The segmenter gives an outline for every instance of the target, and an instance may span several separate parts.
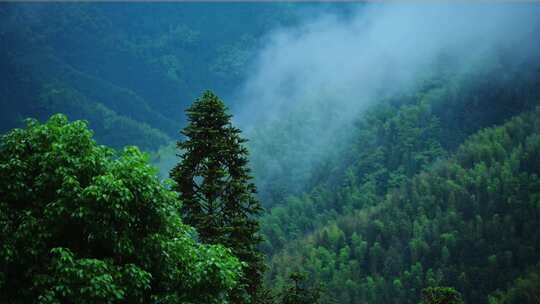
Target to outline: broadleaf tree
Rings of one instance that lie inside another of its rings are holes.
[[[176,189],[179,193],[183,203],[181,212],[186,223],[195,227],[202,242],[210,244],[222,244],[229,248],[244,264],[242,286],[237,288],[233,302],[240,303],[249,303],[254,301],[260,290],[264,268],[263,258],[258,248],[261,239],[258,218],[263,209],[255,196],[256,191],[248,166],[248,151],[244,144],[247,140],[240,136],[241,130],[233,126],[225,105],[213,92],[207,91],[186,110],[188,124],[180,133],[185,137],[177,143],[180,153],[180,161],[171,171],[171,177],[176,183]]]
[[[147,164],[147,157],[136,148],[129,147],[118,153],[95,142],[84,121],[69,122],[64,115],[55,115],[45,123],[29,120],[25,129],[16,129],[1,137],[0,146],[0,303],[227,303],[230,293],[239,281],[241,263],[227,249],[219,245],[204,245],[196,242],[193,229],[182,223],[178,210],[180,204],[177,194],[162,184],[156,176],[155,169]]]

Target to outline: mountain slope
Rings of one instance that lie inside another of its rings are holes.
[[[537,227],[540,216],[540,166],[540,107],[533,111],[516,117],[500,127],[485,129],[471,137],[448,159],[438,161],[427,170],[401,184],[400,188],[387,194],[383,200],[372,206],[365,207],[338,218],[297,241],[293,242],[271,260],[272,277],[280,283],[293,265],[301,265],[301,269],[309,272],[313,281],[327,282],[328,297],[340,303],[417,303],[421,289],[426,286],[447,285],[458,287],[469,303],[487,303],[488,294],[504,287],[527,267],[539,262],[537,254],[540,242],[540,234]]]
[[[304,17],[288,4],[239,5],[227,6],[198,3],[180,5],[163,3],[150,5],[143,3],[129,5],[104,3],[2,3],[0,7],[0,43],[4,46],[0,50],[0,66],[3,72],[0,88],[0,103],[2,107],[0,133],[21,125],[21,119],[32,116],[43,120],[55,112],[64,112],[72,119],[87,119],[94,130],[98,141],[117,148],[135,144],[146,150],[156,150],[176,136],[184,121],[183,111],[202,91],[211,88],[223,96],[229,96],[248,73],[247,64],[259,42],[266,32],[277,26],[296,22]]]
[[[290,181],[295,179],[286,173],[291,167],[289,163],[282,164],[281,179],[269,179],[274,187],[262,189],[262,197],[269,214],[263,218],[263,230],[267,238],[265,251],[269,253],[276,252],[287,242],[319,228],[328,221],[357,209],[376,204],[383,199],[386,193],[431,164],[436,160],[455,151],[456,147],[472,134],[483,128],[502,123],[513,116],[540,105],[540,61],[512,68],[508,65],[494,64],[465,73],[439,73],[439,78],[429,77],[415,89],[403,94],[379,101],[362,113],[354,125],[342,131],[348,133],[347,140],[331,145],[331,155],[312,168],[309,185],[304,185],[303,192],[289,190],[297,185]],[[272,143],[278,147],[283,138],[280,128],[276,127],[254,139],[256,144],[262,141]],[[254,162],[254,170],[258,178],[264,177],[265,172],[260,170],[272,162]],[[256,146],[251,151],[260,159],[273,159],[263,149]],[[302,114],[296,116],[297,120],[308,121]],[[273,155],[282,155],[281,151],[273,151]],[[274,196],[278,199],[267,199]]]

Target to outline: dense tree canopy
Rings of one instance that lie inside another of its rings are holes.
[[[289,275],[289,284],[286,286],[284,288],[279,296],[279,304],[315,304],[319,303],[320,295],[321,291],[319,287],[312,287],[306,286],[306,275],[302,273],[296,272]]]
[[[535,107],[540,104],[539,62],[533,60],[526,65],[512,66],[502,52],[482,64],[482,69],[471,69],[464,73],[456,73],[445,59],[441,61],[441,71],[421,79],[420,85],[410,91],[380,99],[359,115],[354,125],[344,131],[347,137],[328,147],[328,157],[312,167],[301,187],[296,183],[297,175],[292,173],[295,158],[277,157],[277,161],[270,155],[289,155],[287,148],[309,159],[310,154],[301,152],[306,143],[302,137],[295,137],[291,125],[311,122],[309,110],[297,112],[284,122],[258,131],[249,150],[260,160],[254,164],[256,178],[262,179],[263,204],[270,210],[262,219],[261,227],[265,238],[263,248],[270,262],[266,280],[277,286],[286,286],[289,273],[298,270],[308,272],[309,283],[324,282],[327,287],[321,297],[322,303],[363,303],[418,303],[421,298],[421,290],[428,286],[450,285],[462,293],[466,302],[487,303],[490,294],[504,299],[518,289],[505,286],[522,274],[526,266],[537,263],[538,255],[534,253],[538,234],[531,229],[538,222],[537,209],[532,208],[538,191],[535,180],[538,173],[537,159],[529,159],[536,152],[517,149],[530,149],[538,130],[535,125],[539,119]],[[450,173],[463,166],[458,175],[439,175],[434,168],[447,167]],[[519,286],[534,286],[534,275],[529,275],[527,280],[521,280]],[[286,145],[286,139],[291,133],[301,144]],[[277,163],[281,170],[273,170],[270,177],[264,173]],[[510,123],[496,130],[484,128],[502,124],[512,119]],[[493,161],[493,155],[505,155],[509,159]],[[308,125],[315,133],[322,124]],[[447,204],[459,205],[455,213]],[[460,163],[461,159],[468,160],[466,165]]]
[[[448,159],[441,159],[421,173],[405,180],[399,187],[378,198],[373,188],[368,188],[375,203],[360,197],[356,200],[365,205],[360,209],[343,215],[288,245],[271,259],[270,274],[278,285],[292,268],[307,271],[311,280],[327,282],[329,292],[323,300],[329,303],[334,299],[345,302],[417,303],[425,286],[452,286],[462,293],[468,302],[487,303],[489,294],[499,289],[504,289],[508,282],[528,266],[539,262],[538,254],[540,234],[536,228],[540,212],[538,202],[539,182],[540,128],[540,108],[516,117],[500,127],[485,129],[470,138]],[[500,298],[510,298],[514,292],[524,297],[537,283],[532,270],[527,280],[519,280],[516,287]]]
[[[537,264],[530,267],[520,276],[508,285],[507,290],[498,290],[489,296],[488,304],[508,304],[531,303],[533,304],[540,303],[540,264]]]
[[[181,205],[176,195],[155,178],[155,170],[147,164],[146,156],[133,147],[126,148],[118,155],[108,148],[96,144],[84,121],[69,123],[64,115],[54,115],[44,125],[30,119],[25,129],[16,129],[2,137],[0,148],[0,302],[12,303],[224,303],[239,279],[241,265],[228,249],[218,245],[201,245],[195,241],[193,229],[183,224],[177,211]]]

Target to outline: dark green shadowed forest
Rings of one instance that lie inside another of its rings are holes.
[[[0,3],[0,303],[365,304],[540,304],[540,39],[540,5],[533,3],[240,3],[120,3]]]

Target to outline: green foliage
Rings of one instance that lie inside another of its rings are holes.
[[[355,145],[338,160],[348,164],[344,173],[322,177],[322,181],[303,197],[289,197],[284,203],[270,210],[270,215],[263,218],[263,231],[269,241],[267,250],[279,250],[286,242],[302,232],[310,231],[327,223],[336,214],[347,214],[353,210],[374,205],[378,197],[383,196],[388,189],[398,187],[401,182],[417,173],[438,158],[444,155],[441,145],[437,140],[440,128],[438,120],[428,105],[422,103],[418,105],[404,105],[398,109],[384,104],[373,108],[365,113],[357,124],[358,136],[354,140]],[[343,170],[340,163],[337,168]]]
[[[429,287],[422,290],[422,296],[424,304],[462,304],[464,303],[462,299],[461,294],[453,288],[449,287]]]
[[[280,296],[280,304],[315,304],[319,303],[321,289],[317,287],[313,288],[305,287],[305,274],[294,272],[289,275],[289,285],[285,287]]]
[[[44,125],[28,119],[26,129],[16,129],[3,136],[0,149],[0,301],[12,303],[40,302],[45,303],[226,303],[229,291],[238,283],[241,264],[223,247],[198,244],[193,237],[195,231],[182,223],[177,211],[180,205],[177,195],[158,181],[155,170],[147,164],[147,157],[136,148],[127,147],[118,155],[108,148],[96,145],[86,124],[81,121],[69,123],[64,115],[54,115]]]
[[[179,164],[171,172],[171,177],[176,183],[175,189],[179,192],[183,202],[182,214],[186,223],[195,227],[202,242],[210,244],[222,244],[229,248],[241,261],[245,262],[243,283],[246,294],[240,288],[233,302],[244,303],[255,297],[261,285],[264,267],[261,254],[257,248],[260,242],[258,217],[262,210],[259,202],[254,196],[256,189],[249,174],[247,151],[243,144],[246,140],[240,137],[241,130],[232,126],[226,107],[216,95],[207,91],[186,110],[189,123],[181,132],[186,139],[177,143],[181,152]]]
[[[497,291],[490,295],[488,303],[491,304],[516,304],[520,303],[525,304],[533,304],[540,303],[540,265],[535,265],[525,273],[525,275],[519,277],[510,284],[508,289],[504,291]]]
[[[489,294],[504,286],[529,264],[538,262],[539,240],[540,236],[536,227],[539,213],[537,201],[540,183],[537,163],[540,152],[540,109],[513,118],[501,127],[486,129],[477,133],[463,144],[447,159],[441,159],[421,173],[406,179],[383,197],[376,195],[376,188],[372,188],[375,204],[363,205],[344,214],[294,241],[287,240],[287,247],[271,257],[269,277],[280,283],[293,264],[308,273],[311,282],[326,282],[329,294],[322,297],[323,304],[332,299],[342,303],[367,302],[402,303],[417,303],[424,286],[452,285],[462,291],[465,299],[473,303],[485,303]],[[359,186],[355,181],[350,187]],[[318,212],[307,209],[314,214]]]

